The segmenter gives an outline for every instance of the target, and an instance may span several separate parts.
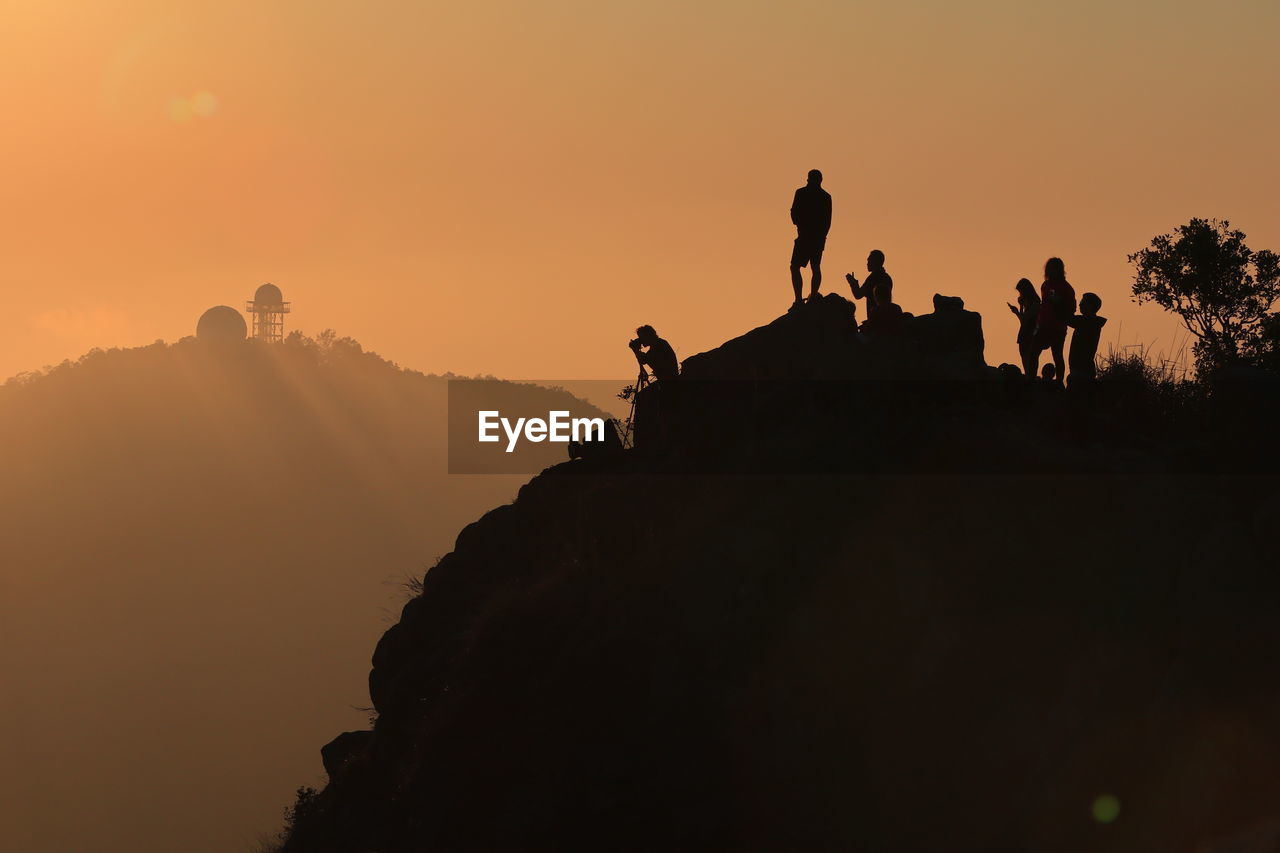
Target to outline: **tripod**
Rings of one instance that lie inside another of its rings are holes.
[[[641,365],[636,383],[634,387],[634,392],[631,396],[631,404],[622,438],[622,443],[625,448],[631,448],[634,443],[633,435],[635,423],[635,415],[639,393],[648,385],[649,377],[645,367]]]

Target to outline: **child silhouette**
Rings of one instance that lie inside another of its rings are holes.
[[[1073,330],[1069,353],[1070,381],[1073,384],[1092,382],[1096,380],[1096,372],[1095,361],[1102,328],[1107,323],[1107,318],[1097,315],[1103,303],[1096,293],[1088,292],[1083,295],[1079,303],[1079,313],[1068,318],[1066,322]]]

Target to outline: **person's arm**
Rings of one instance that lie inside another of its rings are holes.
[[[855,299],[864,298],[865,288],[861,286],[853,273],[846,273],[846,279],[850,286],[853,295]]]
[[[830,195],[828,194],[822,198],[822,204],[819,212],[821,220],[821,233],[824,240],[827,236],[830,229],[832,217],[832,201]]]
[[[790,216],[792,223],[798,227],[800,224],[800,220],[798,216],[798,209],[800,206],[801,196],[801,192],[798,188],[793,197],[793,201],[790,210]]]

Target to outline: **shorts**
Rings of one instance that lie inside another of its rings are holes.
[[[803,268],[811,263],[819,264],[825,247],[825,238],[816,239],[805,237],[797,237],[795,241],[791,261],[791,267]]]
[[[1055,347],[1061,348],[1065,343],[1067,331],[1067,327],[1064,326],[1059,329],[1051,329],[1041,328],[1037,330],[1036,337],[1036,344],[1041,351]]]

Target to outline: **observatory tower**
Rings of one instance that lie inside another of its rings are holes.
[[[241,313],[230,306],[215,306],[203,313],[198,320],[196,335],[199,339],[218,343],[243,342],[247,335],[247,325]]]
[[[269,342],[278,342],[283,341],[284,315],[290,312],[290,303],[284,302],[279,288],[270,283],[265,283],[256,290],[254,298],[246,303],[246,310],[252,317],[253,339]]]

